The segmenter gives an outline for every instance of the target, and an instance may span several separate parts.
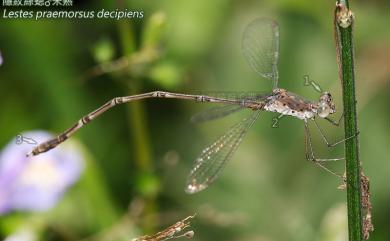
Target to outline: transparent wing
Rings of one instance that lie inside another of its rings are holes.
[[[251,22],[246,28],[243,35],[242,44],[242,52],[250,66],[259,74],[264,77],[272,80],[273,84],[273,88],[277,88],[278,84],[278,69],[279,43],[279,27],[277,22],[273,20],[265,18],[258,18]]]
[[[213,120],[224,117],[231,114],[243,109],[245,108],[237,104],[229,104],[227,105],[219,106],[208,109],[205,110],[196,114],[191,117],[191,122],[196,123],[200,123]]]
[[[208,147],[202,151],[201,155],[197,158],[196,162],[187,179],[186,192],[192,194],[200,191],[208,187],[217,177],[227,162],[232,156],[241,142],[248,130],[258,118],[260,111],[256,111],[251,117],[245,119],[233,126],[223,135],[216,141]]]
[[[201,112],[197,113],[191,117],[191,122],[196,123],[200,123],[213,120],[224,117],[242,110],[247,108],[246,103],[253,101],[259,101],[263,100],[269,96],[269,94],[250,92],[239,94],[238,92],[234,94],[240,96],[236,99],[238,102],[234,104],[225,104],[207,109]],[[231,98],[233,93],[229,93],[231,94],[221,97],[223,98]],[[221,92],[219,96],[221,96]]]

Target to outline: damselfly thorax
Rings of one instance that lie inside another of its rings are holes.
[[[267,98],[263,108],[268,111],[279,113],[283,115],[292,116],[304,120],[312,119],[318,114],[324,117],[326,117],[335,111],[333,104],[332,99],[330,94],[326,92],[322,95],[319,102],[315,102],[307,100],[295,94],[284,89],[274,89],[271,95]]]

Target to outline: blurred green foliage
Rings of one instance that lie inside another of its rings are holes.
[[[340,204],[345,203],[346,193],[338,190],[339,180],[304,160],[303,124],[298,120],[286,117],[281,120],[277,129],[271,128],[273,114],[264,113],[248,135],[221,176],[212,187],[196,195],[184,194],[185,178],[198,154],[205,146],[248,112],[198,126],[188,121],[193,114],[210,105],[172,100],[149,100],[140,105],[144,129],[135,130],[131,107],[118,106],[84,128],[73,137],[83,143],[87,159],[87,169],[82,179],[65,196],[55,209],[44,214],[14,213],[0,219],[0,238],[4,238],[22,226],[30,226],[41,234],[41,240],[128,240],[144,233],[148,223],[157,231],[190,214],[199,213],[191,226],[195,231],[195,240],[340,240],[346,232],[346,219]],[[143,20],[132,20],[123,24],[115,20],[54,20],[38,21],[1,19],[0,48],[5,62],[0,68],[1,97],[0,146],[4,145],[19,132],[34,129],[43,129],[58,133],[67,128],[80,117],[114,97],[160,89],[189,93],[199,91],[269,91],[272,84],[257,76],[247,65],[240,53],[241,35],[246,25],[254,18],[264,16],[275,18],[280,24],[281,40],[280,63],[280,86],[313,100],[318,98],[317,93],[303,85],[303,75],[307,74],[324,88],[333,93],[340,114],[341,99],[333,37],[333,1],[273,1],[173,0],[155,1],[129,0],[124,3],[128,9],[144,10],[145,16]],[[388,27],[390,4],[386,1],[354,1],[351,6],[356,18],[354,37],[357,64],[356,72],[362,165],[372,184],[373,220],[375,227],[371,240],[384,241],[389,237],[388,225],[390,210],[389,163],[390,99],[388,93],[390,78],[390,31]],[[119,58],[136,58],[136,73],[122,69],[92,77],[80,78],[91,67]],[[151,164],[145,175],[140,177],[137,155],[139,142],[146,144]],[[319,156],[342,156],[342,148],[329,150],[316,135],[315,145]],[[116,9],[115,3],[98,3],[86,2],[82,7],[88,9]],[[321,122],[332,140],[342,137],[341,131]],[[148,212],[142,209],[152,192],[153,209]],[[339,223],[341,228],[332,228],[332,222]],[[336,168],[343,169],[341,163]]]

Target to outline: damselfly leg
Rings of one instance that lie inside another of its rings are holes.
[[[344,141],[348,140],[352,138],[355,138],[359,133],[359,132],[352,136],[342,139],[338,141],[336,141],[332,143],[329,142],[327,137],[325,136],[324,132],[320,127],[314,118],[313,123],[314,121],[315,125],[324,141],[328,147],[334,147],[341,143],[346,142]]]
[[[312,161],[322,168],[331,173],[341,178],[342,178],[342,175],[336,173],[323,165],[327,162],[332,162],[336,161],[345,160],[345,157],[333,158],[317,158],[314,153],[313,148],[311,135],[307,120],[306,122],[305,120],[305,155],[307,160]],[[334,147],[352,138],[356,138],[356,136],[360,133],[357,133],[354,135],[332,143],[331,144],[328,140],[323,131],[318,124],[314,118],[313,121],[316,127],[322,138],[328,147]]]
[[[342,175],[339,174],[331,170],[324,165],[324,163],[329,162],[343,160],[346,158],[316,158],[313,149],[311,135],[307,121],[304,122],[305,132],[305,155],[307,160],[310,161],[314,162],[314,163],[328,172],[338,177],[342,178]]]
[[[341,121],[344,117],[344,112],[343,112],[340,117],[337,121],[334,120],[329,117],[323,118],[333,125],[338,127],[340,125]]]

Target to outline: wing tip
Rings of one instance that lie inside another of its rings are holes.
[[[208,187],[206,186],[208,185],[202,184],[191,183],[186,186],[185,191],[188,194],[194,194],[203,190]]]

